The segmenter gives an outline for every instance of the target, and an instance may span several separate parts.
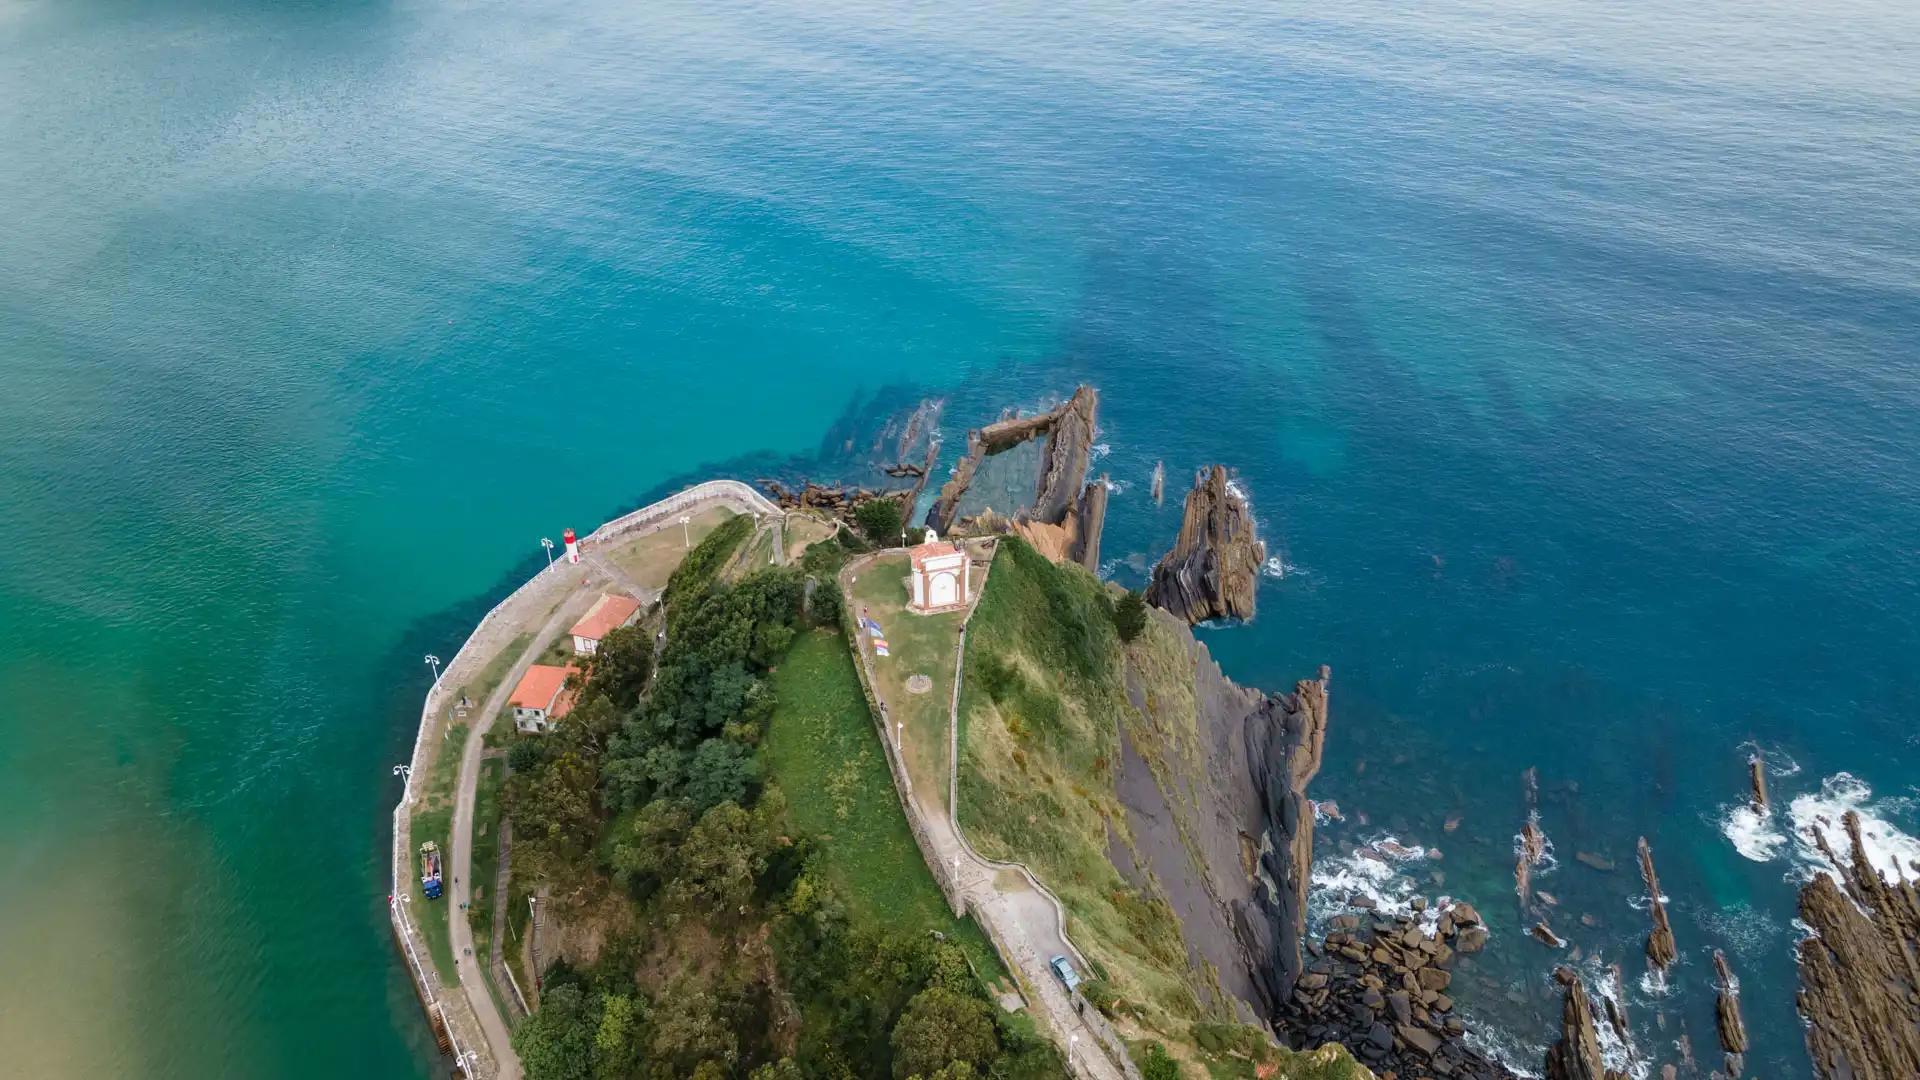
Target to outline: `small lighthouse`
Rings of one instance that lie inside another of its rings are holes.
[[[580,557],[577,538],[573,529],[567,527],[563,532],[563,540],[566,558],[570,564],[576,564],[580,562]]]

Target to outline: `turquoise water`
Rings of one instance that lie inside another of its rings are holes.
[[[1138,4],[940,7],[851,4],[0,2],[0,700],[0,1050],[19,1076],[422,1076],[434,1061],[385,929],[387,819],[427,678],[420,654],[454,649],[475,617],[536,564],[539,536],[594,524],[674,482],[811,455],[919,392],[949,395],[948,433],[1088,379],[1101,386],[1117,496],[1106,550],[1123,582],[1171,539],[1176,511],[1145,500],[1150,466],[1231,462],[1293,572],[1266,584],[1257,623],[1208,635],[1234,676],[1272,688],[1330,662],[1339,711],[1320,792],[1348,813],[1322,835],[1325,872],[1383,830],[1445,856],[1402,869],[1505,916],[1463,1002],[1530,1061],[1548,1038],[1547,952],[1521,937],[1509,897],[1522,768],[1539,767],[1561,932],[1636,974],[1644,916],[1629,907],[1632,838],[1654,841],[1685,959],[1668,997],[1629,994],[1644,1053],[1666,1061],[1683,1027],[1703,1060],[1712,1049],[1706,949],[1725,947],[1742,975],[1758,1073],[1806,1071],[1790,994],[1794,857],[1743,858],[1721,830],[1751,739],[1800,769],[1775,781],[1782,804],[1846,769],[1873,791],[1863,804],[1911,835],[1919,763],[1920,85],[1911,77],[1920,13],[1872,0],[1816,16],[1792,4],[1621,5],[1573,14],[1510,1],[1392,6]],[[1573,864],[1576,849],[1613,855],[1613,876]]]

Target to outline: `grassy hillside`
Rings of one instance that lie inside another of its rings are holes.
[[[1178,629],[1155,617],[1131,646],[1121,643],[1112,620],[1113,593],[1086,570],[1073,564],[1054,564],[1015,537],[1003,540],[980,602],[969,622],[961,711],[959,813],[968,837],[985,855],[1027,863],[1059,896],[1069,911],[1069,933],[1095,966],[1099,981],[1088,996],[1141,1036],[1134,1060],[1169,1055],[1188,1077],[1251,1077],[1271,1065],[1270,1077],[1304,1080],[1347,1080],[1371,1075],[1336,1046],[1301,1055],[1274,1048],[1258,1030],[1237,1024],[1225,1008],[1201,1004],[1216,1001],[1213,975],[1190,968],[1178,918],[1157,891],[1129,884],[1108,859],[1112,847],[1134,847],[1126,815],[1114,791],[1122,726],[1165,791],[1204,768],[1205,750],[1196,719],[1192,667]],[[1130,683],[1146,704],[1145,715],[1128,701]]]
[[[1129,885],[1107,858],[1109,834],[1123,837],[1128,824],[1112,788],[1119,751],[1117,731],[1130,707],[1124,692],[1124,650],[1114,630],[1103,585],[1076,566],[1057,566],[1017,539],[1004,540],[982,597],[969,623],[962,701],[962,763],[959,798],[962,826],[983,855],[1026,862],[1061,898],[1070,911],[1070,933],[1117,994],[1140,1010],[1153,1028],[1171,1034],[1201,1016],[1199,1000],[1189,982],[1177,921],[1162,899]]]
[[[824,628],[799,637],[772,678],[778,701],[762,751],[771,781],[786,793],[787,817],[795,831],[819,840],[818,865],[840,890],[855,918],[907,930],[938,930],[962,944],[987,978],[997,978],[1001,968],[989,944],[972,920],[954,918],[922,858],[902,813],[844,635]]]

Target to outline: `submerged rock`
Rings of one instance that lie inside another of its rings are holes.
[[[1174,546],[1155,566],[1145,599],[1193,624],[1215,618],[1250,619],[1254,616],[1259,572],[1266,556],[1264,545],[1257,539],[1254,523],[1245,500],[1230,488],[1225,467],[1217,464],[1200,473],[1186,499],[1182,525]]]

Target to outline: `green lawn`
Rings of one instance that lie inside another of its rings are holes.
[[[409,890],[412,897],[412,913],[443,983],[450,985],[456,980],[444,899],[428,901],[421,890],[419,848],[424,841],[433,840],[442,852],[444,884],[451,885],[450,833],[453,791],[456,785],[460,751],[469,730],[464,723],[451,726],[434,759],[430,771],[422,783],[410,821],[410,861]]]
[[[472,865],[473,903],[468,915],[473,934],[475,955],[483,958],[490,955],[495,898],[493,887],[498,866],[498,829],[501,817],[500,789],[504,780],[505,764],[503,757],[490,757],[482,760],[476,790]]]
[[[891,655],[873,658],[876,690],[896,724],[904,724],[903,753],[919,800],[941,814],[946,812],[950,707],[953,687],[954,652],[963,615],[957,611],[927,616],[906,611],[908,562],[904,553],[877,558],[862,568],[851,586],[856,627],[862,615],[869,615],[882,626]],[[910,675],[927,674],[933,686],[927,693],[916,695],[905,690]]]
[[[844,636],[829,630],[816,630],[799,637],[773,676],[778,702],[761,754],[770,777],[786,793],[789,819],[796,830],[819,839],[827,871],[839,887],[855,917],[908,929],[936,929],[951,935],[969,951],[982,974],[993,981],[1003,972],[986,938],[970,919],[955,919],[924,862],[901,809]]]

